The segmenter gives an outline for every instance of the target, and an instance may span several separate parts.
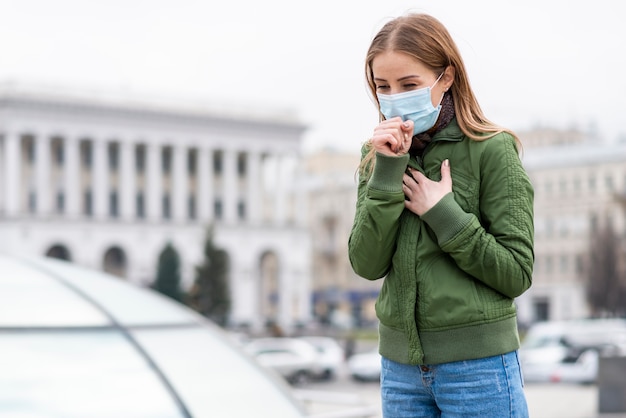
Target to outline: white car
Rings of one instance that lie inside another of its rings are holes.
[[[269,412],[272,418],[303,418],[307,415],[304,407],[284,381],[261,367],[230,340],[222,329],[190,309],[152,290],[134,285],[111,275],[50,258],[14,257],[0,254],[0,356],[2,363],[0,374],[0,417],[113,417],[136,418],[156,417],[169,418],[200,417],[265,417]]]
[[[376,381],[380,379],[381,369],[381,356],[377,350],[373,350],[371,351],[355,354],[348,359],[347,363],[350,376],[354,379],[360,381]]]
[[[345,354],[344,350],[335,339],[329,337],[317,336],[304,336],[298,338],[313,345],[317,350],[319,354],[318,361],[318,366],[319,372],[316,377],[323,379],[330,379],[335,377],[339,374],[345,363]]]
[[[520,348],[520,359],[524,379],[528,382],[562,382],[591,383],[596,381],[600,354],[610,351],[620,353],[626,349],[626,321],[621,319],[609,320],[591,319],[589,320],[579,320],[537,323],[530,328]]]
[[[245,345],[245,351],[252,355],[257,361],[261,365],[276,372],[292,384],[299,385],[312,379],[321,373],[319,362],[320,355],[315,347],[306,341],[295,338],[281,337],[270,337],[254,339]]]

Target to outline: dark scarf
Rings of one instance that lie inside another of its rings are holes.
[[[412,138],[412,143],[409,152],[411,156],[422,156],[424,150],[431,141],[433,136],[447,126],[449,123],[455,116],[454,104],[451,93],[445,93],[444,97],[441,104],[441,111],[435,126],[426,132],[417,134]]]

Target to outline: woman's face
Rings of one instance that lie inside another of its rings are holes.
[[[437,78],[441,75],[434,72],[427,67],[420,61],[402,52],[390,51],[386,51],[376,55],[372,62],[372,69],[373,77],[376,89],[376,93],[390,95],[428,87],[432,87],[431,92],[431,98],[434,108],[438,106],[444,93],[452,83],[452,78],[449,77],[447,69],[443,76],[435,85]]]

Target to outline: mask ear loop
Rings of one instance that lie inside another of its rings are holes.
[[[445,68],[444,70],[436,80],[430,87],[430,91],[435,86],[445,73]],[[438,105],[439,106],[443,100],[445,93],[449,89],[445,89],[442,95]]]

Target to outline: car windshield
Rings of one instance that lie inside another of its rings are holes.
[[[135,286],[108,275],[52,259],[20,259],[0,255],[0,356],[2,363],[0,374],[0,416],[15,418],[45,418],[49,417],[80,418],[122,417],[128,418],[221,417],[251,417],[270,409],[272,417],[299,418],[304,416],[302,405],[296,401],[284,382],[258,365],[251,357],[240,350],[223,331],[191,310],[152,291]]]

